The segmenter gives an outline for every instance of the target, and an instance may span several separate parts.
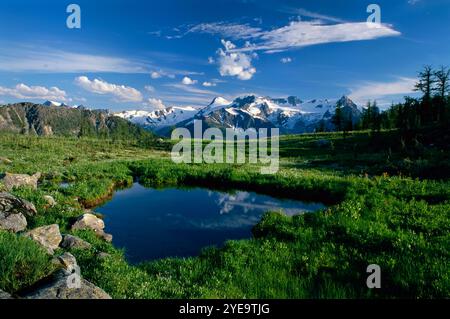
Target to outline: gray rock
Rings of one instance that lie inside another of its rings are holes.
[[[46,200],[47,204],[51,207],[53,207],[57,205],[56,201],[55,200],[52,196],[48,195],[44,195],[46,196],[43,196],[44,200]]]
[[[11,295],[1,290],[0,291],[0,300],[11,299],[13,299]]]
[[[23,296],[28,299],[112,299],[105,291],[82,278],[75,257],[69,253],[65,253],[57,258],[64,269],[57,271],[40,285],[38,284],[35,290]]]
[[[26,200],[20,199],[11,194],[4,192],[0,192],[0,217],[2,213],[6,215],[22,213],[25,217],[36,215],[37,211],[34,205]]]
[[[53,254],[54,252],[59,246],[62,240],[62,237],[60,233],[59,226],[55,224],[53,225],[45,226],[34,229],[24,234],[24,236],[28,237],[35,241],[45,248],[49,254]]]
[[[16,214],[11,214],[2,218],[2,214],[0,211],[0,230],[4,230],[9,231],[16,233],[25,230],[27,226],[27,221],[24,215],[20,213]]]
[[[63,269],[70,273],[71,274],[75,271],[78,265],[75,257],[71,254],[67,252],[64,253],[64,254],[58,257],[58,260],[63,267]]]
[[[94,215],[89,213],[86,213],[79,217],[77,221],[72,225],[72,230],[86,230],[86,229],[101,233],[105,227],[104,221]]]
[[[41,173],[37,173],[31,176],[26,174],[14,174],[6,173],[6,174],[2,181],[7,190],[10,191],[15,188],[18,187],[26,186],[30,187],[34,189],[37,189],[38,180],[40,179],[41,175]]]
[[[78,237],[71,235],[63,235],[63,240],[60,245],[62,248],[69,249],[73,248],[78,249],[89,249],[91,246],[91,244],[85,241]]]
[[[112,299],[105,291],[84,279],[80,279],[80,288],[69,288],[68,280],[69,281],[71,277],[66,275],[62,270],[59,275],[57,275],[53,281],[48,284],[25,296],[25,298],[30,299],[81,299],[85,300],[90,299]]]
[[[37,214],[36,209],[33,204],[27,201],[18,198],[8,193],[0,192],[0,230],[5,230],[15,232],[19,232],[25,230],[27,226],[26,216],[31,216]]]

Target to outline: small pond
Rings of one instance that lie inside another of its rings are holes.
[[[94,210],[98,213],[103,214],[107,232],[113,234],[115,247],[125,248],[128,260],[133,263],[167,257],[184,257],[198,255],[202,248],[213,245],[221,246],[226,240],[250,238],[252,227],[259,222],[263,214],[268,211],[281,211],[289,215],[315,211],[324,208],[324,204],[281,199],[255,193],[242,191],[225,192],[199,188],[172,188],[160,189],[146,188],[136,183],[130,188],[116,192],[110,201]]]

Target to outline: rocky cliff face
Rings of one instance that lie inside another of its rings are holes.
[[[0,106],[0,131],[45,136],[55,135],[70,136],[107,137],[136,138],[144,136],[149,137],[152,135],[140,127],[123,119],[117,117],[103,110],[88,110],[84,108],[71,108],[52,105],[48,106],[39,104],[25,103],[17,103],[8,105]]]

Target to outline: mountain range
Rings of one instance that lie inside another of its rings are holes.
[[[193,131],[194,120],[201,120],[204,129],[212,127],[223,129],[229,128],[239,130],[266,128],[279,128],[281,134],[289,134],[306,133],[318,131],[331,131],[336,130],[332,120],[337,107],[340,107],[343,120],[350,122],[355,125],[359,122],[362,114],[361,110],[347,95],[335,100],[323,99],[304,101],[294,96],[283,98],[260,97],[253,95],[249,95],[236,98],[231,102],[222,97],[217,97],[205,108],[198,109],[191,107],[170,107],[163,109],[151,111],[125,111],[114,114],[117,116],[123,118],[161,135],[169,135],[171,130],[176,127],[185,127]]]
[[[154,139],[154,135],[150,132],[139,126],[112,114],[105,110],[91,110],[87,109],[82,106],[74,107],[68,107],[62,104],[49,104],[52,102],[41,104],[36,104],[25,102],[0,106],[0,132],[6,132],[47,136],[55,135],[64,136],[89,137],[105,137],[130,140],[148,141]]]

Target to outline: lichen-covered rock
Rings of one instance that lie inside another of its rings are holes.
[[[78,249],[89,249],[91,246],[91,244],[85,241],[78,237],[71,235],[63,235],[63,240],[60,245],[62,248],[69,249],[73,248]]]
[[[78,265],[77,264],[76,258],[71,254],[67,252],[64,253],[64,254],[58,257],[58,260],[61,265],[62,265],[63,269],[69,272],[69,273],[73,273]]]
[[[33,189],[37,189],[38,181],[41,177],[41,173],[37,173],[31,176],[26,174],[14,174],[6,173],[2,181],[5,187],[8,191],[10,191],[17,187],[27,186],[33,188]]]
[[[25,230],[27,226],[27,221],[24,215],[20,213],[16,214],[10,214],[6,216],[4,215],[0,212],[0,230],[4,230],[9,231],[16,233]]]
[[[49,254],[53,254],[54,252],[59,246],[62,240],[62,237],[60,233],[59,226],[55,224],[53,225],[45,226],[34,229],[24,234],[24,236],[28,237],[35,241],[45,248]]]
[[[22,213],[25,217],[36,215],[37,211],[34,205],[26,200],[20,199],[11,194],[4,192],[0,192],[0,214],[5,214],[5,215]]]
[[[37,283],[35,290],[23,296],[28,299],[112,299],[105,291],[84,279],[82,277],[75,257],[69,253],[66,253],[58,257],[58,259],[62,268],[54,273],[51,277],[42,281],[42,284]]]
[[[8,193],[0,192],[0,230],[3,230],[15,232],[19,232],[25,230],[27,226],[26,216],[36,215],[36,209],[34,205],[24,200],[22,200]]]
[[[96,232],[102,232],[105,227],[104,221],[94,215],[89,213],[86,213],[79,217],[76,222],[72,225],[72,230],[93,230]]]

